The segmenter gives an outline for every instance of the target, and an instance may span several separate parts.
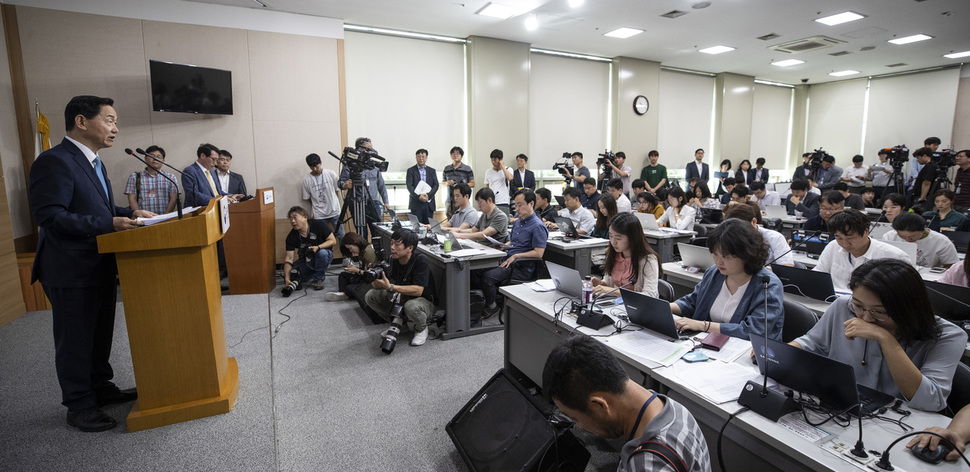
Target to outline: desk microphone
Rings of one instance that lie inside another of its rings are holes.
[[[874,229],[881,219],[884,219],[886,214],[886,210],[882,210],[879,217],[870,224],[869,229],[870,233],[871,233],[873,229]]]
[[[176,206],[177,216],[179,220],[183,219],[182,208],[180,197],[180,192],[178,184],[174,180],[167,176],[163,171],[158,174],[171,182],[172,182],[175,187],[176,191]],[[130,148],[125,148],[125,153],[133,157],[143,163],[150,168],[150,165],[144,160],[135,155]],[[136,151],[146,154],[140,150],[140,148]],[[161,162],[159,160],[152,158],[154,161]]]
[[[773,421],[777,422],[780,417],[799,408],[792,398],[780,392],[767,389],[770,346],[768,344],[768,308],[769,294],[768,290],[771,276],[765,275],[760,278],[764,288],[765,299],[764,354],[763,385],[759,386],[755,381],[748,380],[745,385],[738,399],[738,403]]]
[[[603,312],[595,310],[594,305],[597,300],[602,296],[611,293],[628,286],[635,282],[630,282],[626,284],[604,293],[590,299],[589,305],[581,308],[577,316],[577,324],[596,330],[606,326],[614,324],[614,320]]]
[[[810,240],[819,236],[822,232],[821,230],[817,230],[817,231],[807,238],[798,241],[789,249],[765,264],[764,267],[769,267],[775,262],[784,256],[793,251],[801,244],[803,244]]]

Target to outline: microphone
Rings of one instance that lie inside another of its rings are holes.
[[[140,148],[136,148],[135,152],[150,158],[154,161],[161,162],[165,166],[177,172],[181,175],[183,174],[183,171],[176,168],[147,154],[147,153]],[[128,149],[125,150],[128,151]]]
[[[176,208],[177,216],[179,220],[183,219],[182,208],[180,197],[180,191],[177,183],[163,172],[159,172],[159,175],[172,182],[176,190]],[[138,157],[130,148],[126,148],[124,152],[150,167],[150,165],[144,160]],[[145,154],[140,148],[135,151]],[[159,160],[152,158],[155,162],[160,162]]]
[[[885,218],[886,212],[885,208],[880,214],[880,216],[870,224],[869,230],[871,234],[873,229],[874,229],[881,219]]]
[[[933,216],[926,224],[926,228],[933,230],[932,225],[933,221],[934,221],[940,218],[940,214],[939,211],[935,211]],[[937,231],[943,230],[942,229],[942,228],[938,228]]]
[[[618,290],[634,283],[630,282],[622,286],[616,288],[597,297],[592,297],[588,307],[585,306],[579,309],[577,317],[577,324],[587,327],[591,329],[597,330],[608,325],[614,324],[614,320],[602,312],[594,309],[595,301],[601,296]]]
[[[763,366],[763,385],[759,387],[757,383],[751,380],[746,383],[738,399],[738,403],[773,421],[777,422],[780,417],[792,411],[797,411],[799,407],[790,396],[767,388],[769,359],[768,352],[771,348],[768,343],[768,310],[769,294],[768,290],[771,278],[769,275],[764,275],[760,278],[764,288],[765,306],[764,346],[766,351]]]

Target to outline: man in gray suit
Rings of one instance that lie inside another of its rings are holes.
[[[835,158],[830,155],[825,155],[822,159],[821,167],[818,171],[817,180],[814,184],[820,191],[824,192],[831,189],[836,183],[840,181],[843,172],[842,168],[835,165]]]

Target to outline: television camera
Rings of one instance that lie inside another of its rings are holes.
[[[893,147],[888,147],[881,150],[887,154],[887,160],[893,169],[890,179],[891,184],[895,193],[905,194],[905,187],[903,171],[903,166],[909,161],[910,152],[904,143]]]
[[[570,169],[572,167],[571,160],[571,152],[564,152],[561,157],[562,161],[558,162],[553,165],[552,169],[558,171],[560,175],[562,175],[565,181],[565,186],[569,187],[573,179]]]
[[[615,166],[615,153],[614,153],[607,149],[602,153],[598,154],[599,157],[595,163],[600,167],[600,180],[598,184],[600,192],[605,192],[607,183],[614,177],[613,166]]]
[[[357,149],[350,147],[345,147],[342,154],[338,156],[332,152],[327,152],[349,170],[352,187],[345,200],[340,212],[339,224],[344,224],[349,218],[344,216],[349,208],[353,219],[356,232],[362,235],[367,235],[367,221],[380,221],[380,216],[366,189],[363,172],[367,170],[376,169],[380,172],[386,172],[388,168],[388,163],[386,159],[378,154],[377,150],[370,148],[363,148]]]

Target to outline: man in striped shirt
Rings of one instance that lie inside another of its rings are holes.
[[[158,214],[165,214],[175,210],[177,188],[174,174],[168,173],[161,170],[165,157],[165,151],[161,147],[153,145],[146,149],[146,161],[149,165],[142,171],[131,174],[127,182],[125,192],[131,210],[146,210]]]
[[[677,464],[687,471],[698,472],[711,470],[709,450],[699,425],[686,408],[663,395],[650,391],[631,380],[617,360],[601,342],[584,335],[576,335],[561,342],[550,354],[545,363],[542,378],[544,394],[553,400],[560,411],[575,421],[577,426],[607,439],[627,438],[621,450],[618,471],[648,471],[677,470]]]

